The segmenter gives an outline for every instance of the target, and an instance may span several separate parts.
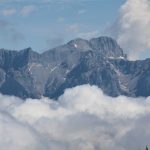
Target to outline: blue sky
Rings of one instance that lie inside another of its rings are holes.
[[[116,20],[120,6],[126,1],[124,0],[0,0],[0,47],[8,49],[23,49],[27,47],[32,47],[36,51],[41,52],[66,42],[70,40],[78,37],[87,38],[95,37],[105,35],[105,30]]]

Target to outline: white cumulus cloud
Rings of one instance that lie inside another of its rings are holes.
[[[0,95],[0,146],[1,150],[51,150],[100,150],[126,150],[133,149],[131,150],[145,149],[146,145],[150,146],[149,144],[150,134],[149,130],[150,124],[150,98],[130,98],[122,96],[116,98],[112,98],[104,95],[102,91],[96,86],[85,85],[81,86],[78,86],[74,88],[66,90],[64,94],[60,97],[58,101],[47,99],[49,98],[43,98],[39,100],[28,99],[25,101],[15,97],[6,96]]]
[[[137,59],[142,51],[149,50],[150,48],[150,32],[149,28],[150,24],[150,1],[148,0],[127,0],[120,9],[118,18],[115,23],[112,27],[112,35],[116,37],[116,38],[120,44],[122,46],[128,51],[130,60],[131,59]]]

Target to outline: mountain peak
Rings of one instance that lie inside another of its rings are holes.
[[[66,44],[76,49],[82,50],[83,51],[92,50],[91,46],[90,45],[89,41],[81,38],[77,38],[73,40],[72,40]]]
[[[93,40],[106,41],[111,41],[115,43],[117,43],[116,40],[111,37],[107,36],[102,36],[98,37],[90,39],[90,41]]]
[[[125,55],[122,49],[118,44],[117,41],[110,37],[106,36],[100,36],[102,37],[95,38],[89,39],[91,40],[86,40],[81,38],[77,38],[73,40],[72,40],[65,45],[70,47],[70,49],[76,49],[82,51],[86,51],[90,50],[95,51],[99,53],[105,57],[118,58],[122,57],[125,58],[126,58],[126,53]]]
[[[105,36],[101,36],[103,37],[94,38],[89,41],[92,47],[92,49],[99,51],[100,53],[107,57],[112,57],[116,58],[121,57],[125,57],[126,59],[126,56],[123,51],[121,47],[118,45],[117,41],[110,37]]]
[[[20,52],[25,53],[30,53],[34,52],[31,47],[27,47],[29,48],[26,48],[20,51]]]
[[[64,45],[57,47],[46,52],[41,54],[33,51],[30,47],[20,51],[13,51],[1,49],[0,52],[0,93],[18,96],[24,98],[28,97],[37,98],[41,96],[47,96],[51,98],[57,98],[63,93],[66,88],[71,88],[78,85],[87,84],[96,85],[101,88],[105,94],[112,96],[124,95],[133,96],[149,96],[150,94],[150,75],[150,61],[149,59],[142,61],[129,61],[126,59],[119,59],[122,58],[126,58],[122,50],[115,40],[109,37],[98,37],[90,40],[86,40],[79,38],[73,40]]]
[[[55,48],[49,50],[43,53],[42,55],[44,55],[49,58],[48,55],[51,55],[53,53],[62,53],[66,55],[68,55],[74,51],[74,52],[77,51],[81,52],[92,51],[98,53],[104,57],[110,58],[108,57],[115,58],[127,58],[126,53],[125,55],[122,49],[118,44],[117,41],[110,37],[104,36],[100,36],[102,37],[94,38],[93,38],[89,40],[84,39],[80,38],[78,38],[74,39],[63,45],[61,45]]]
[[[38,58],[40,54],[36,53],[38,52],[33,51],[31,47],[29,47],[27,48],[22,50],[18,52],[18,57],[23,58],[21,59],[26,60],[26,64],[27,63],[30,61],[36,61]]]

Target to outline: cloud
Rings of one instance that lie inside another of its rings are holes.
[[[24,6],[21,11],[20,10],[21,15],[26,16],[37,10],[37,7],[33,5],[26,5],[28,6]]]
[[[86,13],[86,10],[84,9],[80,10],[78,12],[79,15]]]
[[[88,27],[84,24],[74,23],[75,24],[71,24],[66,27],[66,31],[69,33],[73,33],[72,34],[74,38],[80,37],[78,38],[90,39],[94,37],[96,37],[100,36],[100,31],[96,30],[93,30],[89,31],[91,30],[87,31],[89,30],[85,31],[85,29]]]
[[[4,20],[0,20],[0,29],[6,28],[10,26],[10,23]]]
[[[4,20],[0,20],[0,38],[1,42],[5,41],[4,42],[8,41],[6,42],[12,42],[10,43],[16,44],[20,42],[25,40],[25,38],[23,34],[19,31],[16,29],[15,25],[9,22]]]
[[[75,24],[70,24],[67,28],[67,29],[69,32],[78,33],[80,29],[80,25],[77,23],[73,23]]]
[[[57,21],[61,23],[62,22],[64,22],[65,18],[63,17],[59,17]]]
[[[4,16],[10,16],[16,13],[18,13],[23,16],[27,16],[35,11],[37,11],[37,9],[38,9],[36,5],[25,5],[27,6],[23,6],[20,10],[18,10],[15,8],[8,8],[4,9],[1,11]]]
[[[16,9],[14,8],[7,8],[2,10],[2,14],[5,16],[9,16],[15,14],[16,13]]]
[[[150,48],[150,32],[149,28],[150,24],[150,1],[148,0],[127,0],[120,9],[119,16],[118,18],[111,28],[112,32],[112,35],[117,39],[121,46],[122,46],[128,51],[130,59],[137,59],[142,51],[149,50]]]
[[[82,32],[78,33],[78,37],[85,38],[86,39],[90,39],[94,37],[98,37],[100,34],[101,33],[97,30],[93,30],[95,31],[86,32]]]
[[[9,30],[11,35],[10,36],[9,38],[11,42],[16,43],[18,43],[25,40],[25,38],[23,34],[15,29],[16,28],[10,28],[10,30]]]
[[[53,38],[51,38],[47,39],[46,42],[49,47],[54,47],[60,45],[62,45],[64,42],[64,38],[61,36]]]
[[[60,97],[58,101],[51,100],[43,97],[41,100],[36,100],[28,99],[25,101],[15,97],[0,95],[0,146],[2,150],[23,150],[27,149],[32,150],[47,150],[51,149],[58,150],[107,150],[126,150],[130,149],[134,150],[143,149],[149,144],[150,135],[149,128],[150,121],[149,117],[150,113],[150,98],[145,99],[143,98],[132,98],[121,96],[117,98],[112,98],[104,95],[102,91],[96,86],[85,85],[66,90],[64,94]]]

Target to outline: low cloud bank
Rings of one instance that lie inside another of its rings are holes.
[[[0,149],[3,150],[110,150],[136,150],[143,149],[149,144],[150,134],[150,98],[145,99],[143,98],[130,98],[122,96],[116,98],[112,98],[104,95],[102,91],[96,86],[85,85],[66,90],[64,94],[60,97],[58,101],[51,100],[47,98],[43,98],[39,100],[28,99],[24,101],[18,98],[0,95]]]

